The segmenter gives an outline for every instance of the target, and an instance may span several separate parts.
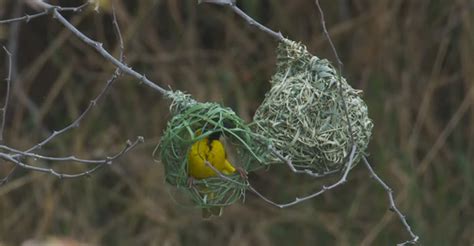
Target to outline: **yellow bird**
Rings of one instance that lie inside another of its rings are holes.
[[[207,137],[195,142],[192,146],[188,154],[188,174],[191,178],[198,179],[203,179],[219,175],[208,165],[212,165],[217,170],[223,174],[230,175],[236,172],[236,168],[227,160],[227,156],[223,143],[219,140],[221,133],[217,132],[211,134]],[[222,213],[222,207],[215,207],[213,208],[203,208],[203,217],[207,218],[213,215],[220,216]],[[208,199],[213,199],[214,195],[213,193],[206,194]],[[196,134],[200,135],[202,131],[198,130]]]

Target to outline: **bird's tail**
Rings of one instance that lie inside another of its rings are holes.
[[[212,206],[214,207],[202,208],[202,218],[207,219],[211,218],[213,216],[221,216],[223,212],[223,207],[219,206]],[[207,198],[210,202],[211,201],[215,198],[215,194],[212,192],[211,192],[207,194]]]
[[[210,219],[213,216],[221,216],[223,212],[223,207],[212,207],[208,208],[203,208],[202,211],[202,218],[206,219]]]

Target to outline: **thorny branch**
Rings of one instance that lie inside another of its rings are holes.
[[[168,91],[155,83],[151,81],[144,75],[137,72],[113,56],[106,50],[103,48],[103,44],[99,42],[93,40],[85,35],[67,20],[62,16],[60,12],[65,11],[71,11],[76,12],[81,11],[84,7],[88,5],[88,1],[79,7],[69,8],[64,8],[59,6],[53,5],[48,4],[40,1],[42,4],[39,6],[45,9],[38,17],[43,15],[50,14],[55,18],[77,37],[87,44],[92,47],[101,55],[117,67],[123,72],[135,78],[141,82],[162,94],[166,94]],[[9,23],[17,21],[22,21],[29,20],[32,18],[27,18],[28,16],[18,18],[5,20],[0,20],[0,24],[5,23]]]
[[[419,238],[412,230],[411,226],[407,223],[406,216],[402,214],[400,210],[396,206],[393,194],[393,190],[376,174],[365,156],[363,156],[362,159],[365,165],[369,171],[371,178],[375,179],[385,190],[387,193],[389,200],[389,209],[394,212],[396,213],[400,220],[401,221],[412,238],[412,239],[397,245],[417,244],[416,243],[418,242]]]
[[[102,98],[115,81],[121,74],[122,70],[117,68],[100,92],[95,98],[91,100],[88,106],[73,122],[61,129],[54,131],[46,138],[35,145],[24,151],[13,148],[3,144],[0,147],[4,152],[0,152],[0,158],[15,165],[5,177],[0,180],[0,186],[7,182],[19,167],[34,171],[48,173],[59,178],[76,178],[90,175],[105,165],[110,165],[115,160],[119,158],[131,150],[138,144],[144,141],[143,137],[139,137],[133,142],[128,140],[125,147],[118,153],[112,156],[101,159],[84,159],[73,156],[57,157],[41,155],[34,152],[60,135],[74,128],[78,127],[83,119]],[[73,162],[85,164],[91,164],[95,166],[83,172],[72,174],[67,174],[58,172],[51,168],[40,167],[31,165],[24,161],[29,158],[36,160],[59,162]],[[8,104],[11,73],[11,62],[9,64],[9,74],[7,80],[7,93],[4,107],[2,109],[2,120],[0,130],[0,137],[3,137],[3,132],[6,115],[6,111]],[[124,59],[123,45],[123,41],[122,37],[115,13],[115,9],[113,9],[113,22],[114,30],[120,43],[120,62],[122,63]],[[64,8],[47,4],[41,1],[43,7],[47,8],[44,13],[50,13],[50,11],[72,11],[76,12],[82,10],[87,4],[87,3],[75,8]],[[1,23],[11,23],[16,21],[29,20],[32,18],[27,16],[25,17],[17,18],[0,22]],[[4,48],[7,54],[11,60],[11,54]],[[41,15],[35,15],[36,18]]]
[[[14,18],[5,20],[0,20],[0,24],[6,24],[16,22],[20,22],[24,21],[28,23],[30,21],[33,19],[50,14],[53,8],[54,9],[55,9],[62,12],[65,11],[75,12],[79,12],[88,5],[88,2],[87,2],[80,6],[76,7],[64,7],[56,6],[48,4],[41,2],[42,3],[41,7],[46,8],[45,10],[39,13],[31,15],[25,15],[21,17]]]

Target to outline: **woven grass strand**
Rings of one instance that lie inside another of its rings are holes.
[[[355,157],[355,164],[359,161],[370,140],[373,124],[368,115],[367,106],[361,98],[361,91],[353,89],[346,80],[338,75],[336,70],[328,60],[319,58],[310,54],[304,45],[285,38],[278,46],[277,69],[270,82],[272,86],[254,115],[255,131],[270,140],[275,149],[291,160],[296,168],[313,170],[317,172],[324,173],[342,168],[351,146],[350,135],[343,107],[343,99],[347,104],[350,122],[352,127],[354,140],[358,150]],[[339,77],[343,93],[342,99],[338,90]]]

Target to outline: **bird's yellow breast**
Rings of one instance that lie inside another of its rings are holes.
[[[202,179],[214,176],[218,176],[216,172],[205,163],[207,162],[220,172],[224,174],[229,175],[235,172],[236,170],[228,160],[226,154],[225,149],[222,143],[218,140],[210,140],[207,138],[198,141],[193,144],[188,154],[188,174],[192,177],[198,179]]]

